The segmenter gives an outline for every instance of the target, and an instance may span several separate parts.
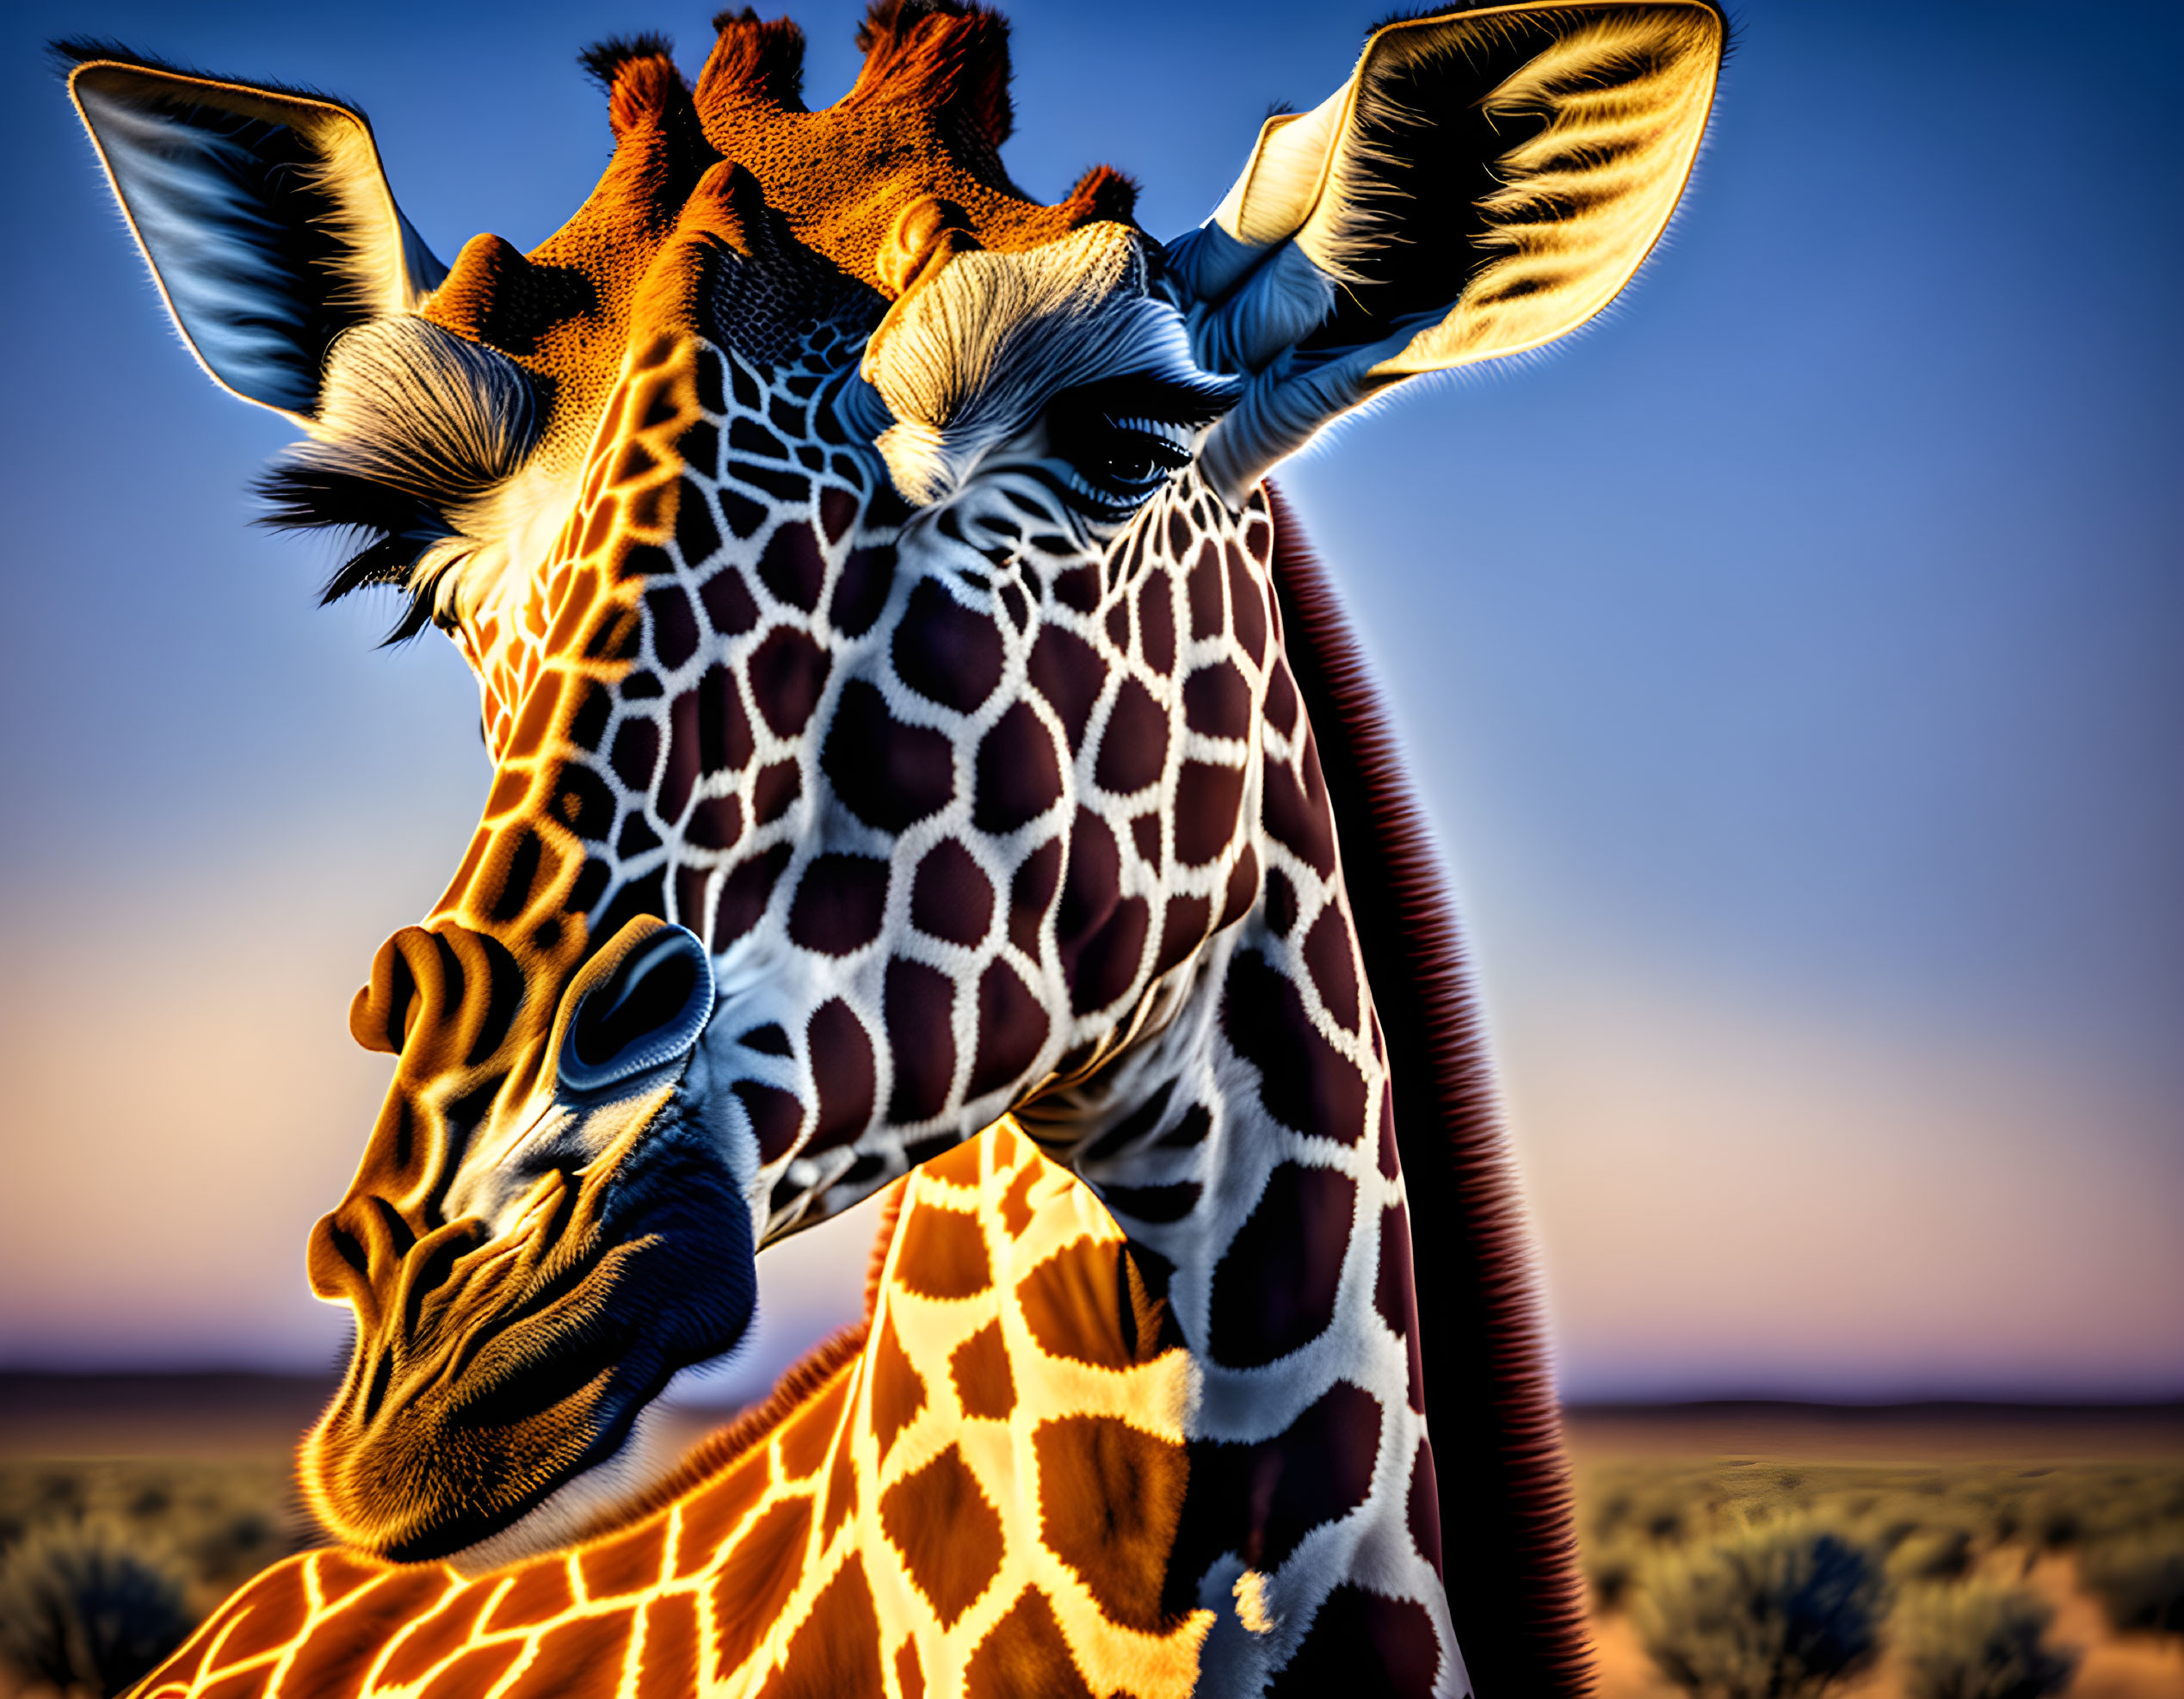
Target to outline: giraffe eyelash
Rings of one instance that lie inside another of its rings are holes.
[[[1200,427],[1172,417],[1064,405],[1050,418],[1050,438],[1067,499],[1078,511],[1095,522],[1112,523],[1126,520],[1172,477],[1189,465]]]
[[[1194,433],[1191,428],[1177,422],[1139,417],[1109,417],[1103,422],[1114,431],[1151,437],[1173,448],[1187,458]]]

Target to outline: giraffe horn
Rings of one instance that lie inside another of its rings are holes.
[[[584,48],[578,55],[578,63],[589,78],[611,95],[622,66],[635,61],[655,59],[672,60],[672,41],[665,36],[651,31],[632,35],[607,37]]]
[[[1104,164],[1093,167],[1083,175],[1058,207],[1065,214],[1069,228],[1095,221],[1132,223],[1138,187],[1132,179],[1114,168]]]
[[[719,116],[731,109],[752,108],[791,112],[803,112],[802,85],[805,39],[799,27],[787,18],[762,22],[748,6],[739,13],[724,11],[713,20],[718,39],[699,78],[694,99],[702,121],[711,133]]]
[[[671,57],[671,49],[665,38],[651,34],[626,40],[608,40],[590,49],[580,58],[587,71],[608,90],[610,127],[618,145],[646,126],[659,126],[676,163],[684,166],[707,151],[694,122],[692,96]]]
[[[867,59],[858,81],[839,103],[842,107],[900,104],[922,107],[954,123],[966,139],[996,151],[1013,132],[1013,110],[1009,94],[1010,73],[1007,22],[996,14],[952,0],[874,0],[856,39]]]

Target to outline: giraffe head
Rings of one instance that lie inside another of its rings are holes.
[[[350,1014],[357,1041],[395,1057],[394,1080],[350,1192],[311,1236],[313,1288],[354,1309],[358,1337],[346,1385],[304,1449],[305,1489],[345,1542],[408,1559],[568,1527],[676,1369],[733,1347],[750,1319],[756,1247],[861,1195],[1053,1081],[1083,1077],[1145,1025],[1206,940],[1260,901],[1252,752],[1280,632],[1250,568],[1271,535],[1260,478],[1332,420],[1408,377],[1533,349],[1586,321],[1635,271],[1669,219],[1701,138],[1723,34],[1704,0],[1510,5],[1386,25],[1325,104],[1269,119],[1210,221],[1164,246],[1134,224],[1128,182],[1101,168],[1052,206],[1025,197],[999,163],[1010,122],[1003,23],[945,0],[880,0],[865,27],[863,72],[832,106],[805,107],[796,28],[730,15],[694,85],[651,38],[593,49],[616,145],[601,183],[566,226],[529,254],[483,234],[443,267],[398,210],[361,115],[321,96],[188,75],[96,44],[74,47],[73,94],[183,337],[216,381],[298,421],[306,440],[268,481],[281,519],[363,534],[328,595],[384,584],[404,597],[398,635],[439,625],[477,671],[496,779],[467,858],[429,917],[385,944]]]

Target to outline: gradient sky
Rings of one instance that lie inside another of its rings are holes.
[[[1669,241],[1605,322],[1519,369],[1423,385],[1342,431],[1284,475],[1373,653],[1469,917],[1540,1240],[1564,1390],[1575,1396],[2184,1393],[2184,476],[2180,476],[2184,15],[2165,3],[2101,8],[1759,0],[1745,8],[1706,156]],[[225,74],[317,83],[367,110],[406,211],[444,258],[482,228],[531,246],[577,205],[607,156],[606,114],[573,55],[610,32],[666,28],[694,71],[709,40],[702,7],[552,0],[515,7],[20,0],[0,28],[0,226],[13,235],[0,289],[9,647],[0,695],[0,1365],[322,1367],[343,1327],[303,1286],[303,1236],[347,1184],[387,1070],[346,1039],[346,1004],[382,936],[427,909],[466,843],[486,776],[469,677],[444,642],[374,652],[388,607],[312,608],[326,556],[250,527],[246,482],[287,431],[212,388],[170,332],[40,46],[52,34],[99,33]],[[1046,199],[1101,159],[1138,177],[1148,228],[1177,233],[1216,203],[1271,101],[1311,104],[1336,83],[1382,4],[1075,3],[1016,5],[1017,178]],[[716,1386],[742,1390],[854,1301],[868,1227],[856,1223],[768,1252],[767,1338]],[[848,86],[855,4],[811,0],[810,97]]]

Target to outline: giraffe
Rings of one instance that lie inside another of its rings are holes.
[[[1453,931],[1359,657],[1265,474],[1333,420],[1410,377],[1539,348],[1591,318],[1635,272],[1672,213],[1703,135],[1724,31],[1705,0],[1539,0],[1388,23],[1320,108],[1271,116],[1214,216],[1165,245],[1136,225],[1129,182],[1102,167],[1045,206],[1009,181],[1006,27],[954,0],[879,0],[851,90],[808,109],[794,26],[728,15],[694,85],[654,36],[590,49],[616,144],[603,178],[566,226],[529,254],[483,234],[443,265],[399,212],[362,115],[318,94],[192,75],[102,42],[64,43],[77,105],[183,338],[216,382],[295,420],[306,439],[265,483],[279,522],[363,534],[326,591],[398,590],[398,639],[441,627],[475,670],[495,778],[469,852],[435,907],[381,948],[349,1023],[395,1070],[351,1189],[310,1237],[312,1285],[356,1318],[348,1377],[299,1454],[301,1489],[336,1543],[253,1583],[150,1684],[152,1691],[1049,1692],[1576,1691],[1584,1684],[1557,1445],[1518,1214]],[[662,1484],[639,1466],[648,1410],[676,1370],[732,1348],[750,1321],[758,1250],[895,1183],[866,1331],[802,1365],[764,1413]]]

